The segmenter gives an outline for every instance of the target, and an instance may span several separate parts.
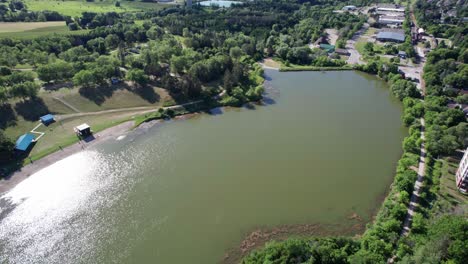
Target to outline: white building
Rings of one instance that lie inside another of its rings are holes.
[[[405,20],[405,17],[399,16],[380,16],[379,19],[379,23],[383,25],[402,25]]]
[[[458,169],[456,175],[456,180],[457,188],[463,193],[467,193],[468,187],[468,148],[467,148],[461,161]]]
[[[405,9],[401,7],[392,8],[386,7],[378,7],[377,10],[377,12],[385,12],[400,13],[404,13],[405,11]]]

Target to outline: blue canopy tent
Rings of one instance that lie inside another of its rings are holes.
[[[20,136],[16,142],[15,149],[18,150],[23,151],[27,151],[32,143],[34,142],[35,137],[33,134],[27,133],[21,136]]]
[[[40,116],[40,121],[45,125],[47,125],[54,122],[55,120],[53,115],[49,114],[45,115],[41,117]]]

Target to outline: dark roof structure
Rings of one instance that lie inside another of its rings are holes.
[[[405,35],[403,31],[382,31],[377,34],[377,40],[390,41],[400,42],[404,42],[405,40]]]

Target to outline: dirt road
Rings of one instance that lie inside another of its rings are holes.
[[[365,62],[361,60],[361,55],[357,50],[355,47],[356,43],[361,36],[365,32],[366,32],[369,27],[369,24],[365,23],[362,28],[358,31],[356,33],[352,38],[347,41],[346,45],[346,49],[349,51],[350,55],[347,61],[348,64],[357,64],[362,65],[366,64]]]

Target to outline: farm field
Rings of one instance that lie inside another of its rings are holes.
[[[4,22],[0,23],[0,33],[13,32],[19,32],[32,30],[45,28],[65,26],[65,22],[63,21],[53,21],[51,22]]]
[[[106,0],[93,2],[89,2],[77,0],[67,0],[63,1],[53,0],[24,0],[29,10],[34,11],[48,10],[52,11],[56,11],[64,15],[73,17],[80,16],[82,12],[93,12],[97,13],[112,12],[130,12],[144,10],[150,10],[152,9],[157,10],[167,6],[167,4],[163,4],[135,1],[120,1],[121,5],[120,7],[115,7],[115,1],[111,0]]]

